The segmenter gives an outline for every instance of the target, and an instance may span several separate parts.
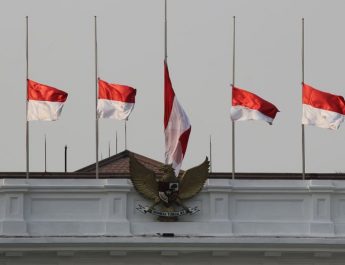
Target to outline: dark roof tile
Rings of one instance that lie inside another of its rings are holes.
[[[149,169],[153,170],[155,173],[159,173],[160,169],[164,164],[160,162],[139,154],[126,150],[122,152],[103,160],[99,161],[99,173],[112,173],[125,174],[129,174],[129,156],[131,152],[137,160],[142,164]],[[74,172],[80,173],[95,172],[96,165],[95,163],[80,169]]]

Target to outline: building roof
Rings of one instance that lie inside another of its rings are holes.
[[[164,164],[160,162],[139,154],[126,150],[103,160],[99,161],[99,173],[110,173],[125,174],[129,174],[129,154],[133,154],[136,159],[142,164],[149,169],[153,171],[157,174],[160,173],[160,169]],[[95,163],[75,171],[77,173],[88,173],[95,172],[96,164]]]

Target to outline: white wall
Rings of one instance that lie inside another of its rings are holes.
[[[189,206],[199,206],[200,212],[195,215],[181,217],[178,223],[160,223],[156,221],[156,217],[149,214],[143,214],[135,209],[138,204],[151,205],[133,189],[128,179],[83,180],[67,179],[32,179],[27,181],[20,179],[2,179],[0,185],[0,235],[29,235],[33,236],[74,235],[150,235],[158,233],[171,232],[177,235],[216,236],[322,236],[333,237],[345,235],[345,182],[341,181],[323,180],[301,181],[297,180],[209,180],[203,191],[198,196],[185,203]]]
[[[302,181],[298,180],[209,180],[203,191],[196,197],[185,203],[189,206],[198,206],[200,210],[198,214],[191,216],[183,216],[177,223],[167,223],[157,222],[155,217],[149,214],[142,214],[135,209],[138,204],[149,205],[133,188],[128,179],[104,179],[100,180],[80,179],[1,179],[0,184],[0,264],[168,264],[231,264],[261,264],[265,265],[284,264],[345,264],[344,252],[345,242],[345,181],[323,180]],[[162,233],[174,233],[174,237],[168,238],[162,237]]]

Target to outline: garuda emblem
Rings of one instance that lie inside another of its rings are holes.
[[[203,186],[209,175],[209,162],[207,156],[203,163],[197,166],[187,170],[176,178],[172,165],[164,165],[160,170],[163,174],[159,176],[154,172],[143,165],[131,154],[130,157],[130,170],[131,180],[136,190],[144,197],[154,203],[150,206],[146,206],[138,205],[137,209],[144,213],[150,213],[158,216],[158,220],[163,221],[176,221],[178,216],[186,214],[194,214],[200,210],[196,207],[191,208],[184,205],[182,201],[192,198],[202,190]]]

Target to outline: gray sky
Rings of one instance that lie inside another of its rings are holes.
[[[245,0],[168,0],[168,59],[170,74],[176,95],[191,120],[192,130],[183,168],[187,168],[200,163],[209,152],[209,134],[213,139],[213,171],[231,171],[230,85],[232,78],[232,17],[236,15],[236,85],[251,91],[272,102],[280,109],[273,126],[260,122],[238,122],[236,126],[236,171],[263,172],[301,172],[301,18],[305,17],[305,81],[318,89],[345,96],[344,53],[345,42],[344,31],[344,1],[298,0],[294,1],[272,0],[253,1]],[[29,15],[29,71],[31,79],[65,90],[70,94],[60,120],[56,122],[31,122],[30,127],[30,167],[32,171],[44,170],[44,133],[48,139],[48,171],[62,171],[64,167],[64,144],[69,146],[69,170],[74,170],[95,162],[95,110],[93,16],[98,15],[99,76],[109,82],[128,84],[137,88],[137,102],[128,124],[128,146],[130,150],[158,160],[164,161],[163,100],[164,14],[164,0],[100,0],[94,1],[0,0],[0,84],[2,100],[0,107],[1,122],[0,153],[0,171],[25,171],[25,16]],[[344,125],[337,132],[311,127],[306,127],[306,172],[345,172],[345,132]],[[115,151],[115,131],[119,136],[119,151],[124,150],[124,123],[113,120],[100,120],[100,151],[104,157],[108,156],[108,142],[111,141],[112,155]]]

